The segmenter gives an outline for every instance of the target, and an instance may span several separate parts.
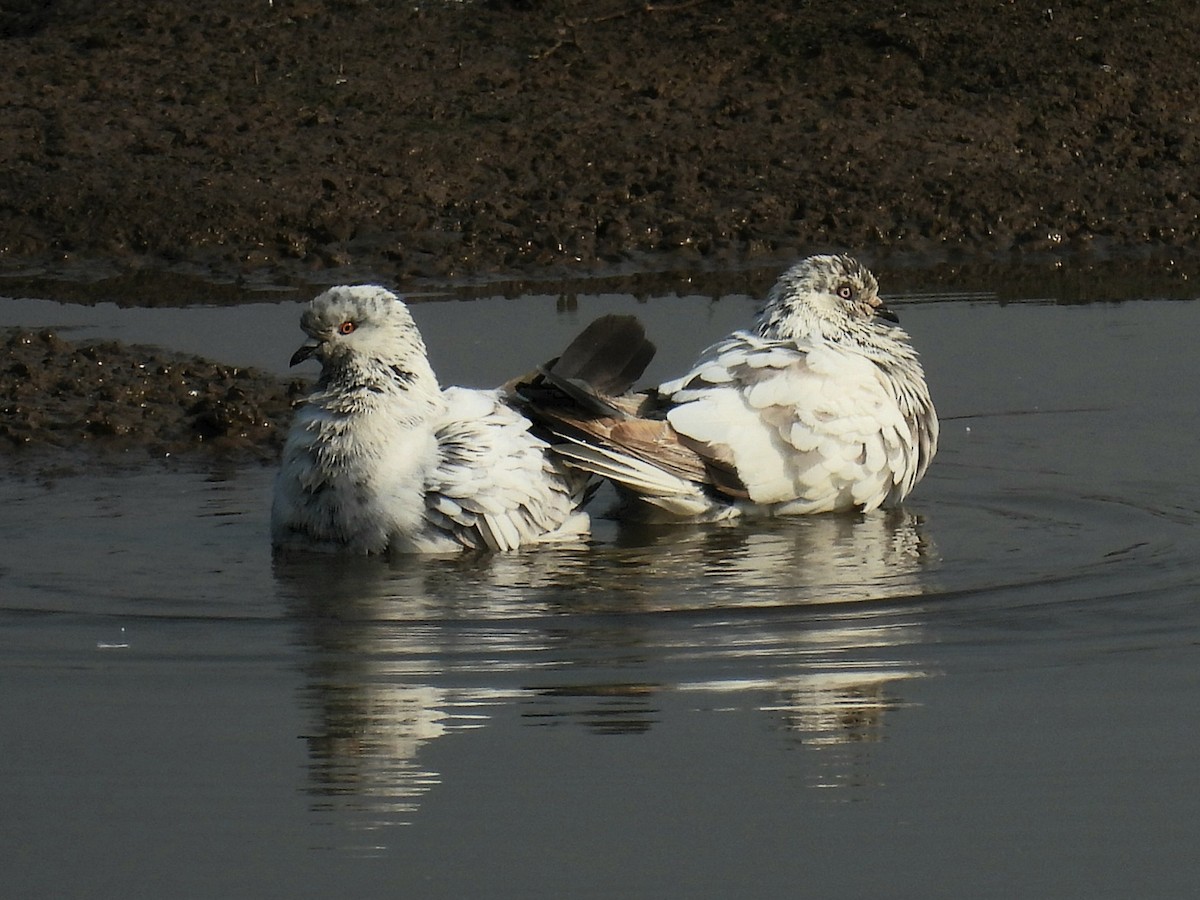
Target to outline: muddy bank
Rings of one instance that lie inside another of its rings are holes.
[[[0,27],[6,70],[0,93],[0,260],[138,258],[159,266],[204,261],[227,272],[364,266],[393,281],[471,273],[573,271],[671,258],[699,264],[785,256],[826,247],[928,254],[1196,249],[1200,242],[1200,205],[1192,189],[1200,144],[1193,99],[1200,93],[1200,7],[1183,1],[1151,4],[875,3],[693,0],[647,5],[626,0],[393,4],[368,0],[219,0],[199,5],[160,2],[59,0],[5,4]]]
[[[112,460],[124,455],[133,461],[193,455],[198,451],[236,461],[273,461],[278,457],[294,401],[304,390],[305,381],[284,381],[266,372],[218,364],[198,358],[114,342],[74,343],[60,339],[51,331],[11,330],[0,334],[0,449],[39,457],[47,452],[89,450]]]

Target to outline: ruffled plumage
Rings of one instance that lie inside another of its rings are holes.
[[[917,353],[878,296],[876,279],[858,262],[846,256],[817,256],[799,262],[780,277],[750,330],[737,331],[705,350],[690,371],[640,398],[612,402],[614,416],[559,403],[533,403],[530,413],[554,434],[556,452],[573,467],[611,479],[632,503],[633,514],[641,518],[712,521],[748,514],[792,515],[894,506],[905,498],[924,474],[937,447],[938,422]]]
[[[335,287],[314,299],[302,316],[302,327],[313,340],[295,353],[293,363],[315,356],[323,367],[316,390],[298,407],[283,453],[272,510],[272,536],[274,546],[360,553],[445,552],[465,549],[510,550],[543,542],[575,539],[588,533],[588,515],[580,510],[588,494],[588,476],[551,455],[547,444],[530,432],[530,421],[510,406],[502,390],[441,389],[428,361],[423,342],[406,306],[393,294],[378,286]]]

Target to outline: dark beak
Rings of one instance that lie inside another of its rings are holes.
[[[307,343],[298,348],[292,356],[289,365],[294,366],[317,355],[320,347],[319,343]]]
[[[875,313],[875,317],[882,319],[886,322],[899,323],[901,319],[891,310],[889,310],[888,306],[881,296],[877,294],[869,300],[872,309]]]
[[[866,303],[869,307],[874,317],[893,323],[898,323],[899,320],[895,313],[886,305],[883,299],[876,294],[872,294],[866,299]]]
[[[874,310],[874,315],[879,318],[895,324],[899,324],[899,318],[895,312],[881,302]]]

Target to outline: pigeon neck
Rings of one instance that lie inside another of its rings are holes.
[[[383,360],[355,358],[324,369],[319,380],[320,397],[325,406],[336,407],[343,412],[361,411],[382,403],[411,405],[417,407],[427,406],[431,412],[440,403],[441,389],[436,377],[425,360],[387,362]]]
[[[841,342],[847,340],[848,330],[843,323],[837,323],[827,318],[805,311],[784,311],[768,308],[762,312],[758,321],[756,331],[763,339],[796,342],[819,340]]]
[[[761,314],[756,327],[757,334],[764,339],[802,343],[812,341],[826,342],[856,348],[869,357],[892,358],[899,352],[902,356],[912,352],[907,342],[907,334],[900,328],[875,319],[835,319],[811,313],[792,311],[782,314],[776,310],[767,309]]]

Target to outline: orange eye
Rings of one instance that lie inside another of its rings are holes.
[[[338,326],[337,331],[343,335],[348,335],[355,331],[357,326],[355,322],[348,320],[343,322]]]

